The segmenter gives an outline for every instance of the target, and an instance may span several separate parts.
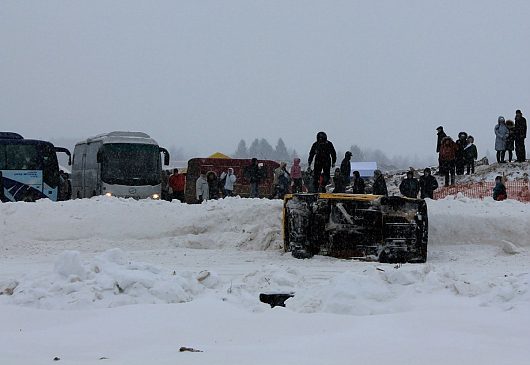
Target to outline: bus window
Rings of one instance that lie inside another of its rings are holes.
[[[5,157],[4,166],[2,166],[2,169],[9,170],[39,170],[38,158],[38,154],[37,149],[35,145],[24,145],[16,144],[14,145],[7,145],[3,146],[5,149]]]

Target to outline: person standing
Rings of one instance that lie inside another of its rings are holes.
[[[430,168],[425,168],[423,176],[421,176],[419,180],[420,190],[420,198],[423,199],[428,198],[433,199],[433,195],[434,191],[438,188],[438,183],[436,177],[432,176]]]
[[[475,172],[475,161],[478,157],[477,149],[475,145],[474,144],[474,137],[472,136],[468,136],[468,142],[464,150],[464,154],[465,162],[467,170],[467,175],[476,173]]]
[[[290,176],[287,170],[285,162],[281,162],[279,167],[274,170],[273,187],[273,191],[272,198],[278,198],[283,199],[284,195],[288,192],[290,180]]]
[[[465,156],[464,151],[467,144],[468,133],[464,132],[460,132],[458,135],[458,139],[456,143],[458,147],[455,160],[455,169],[456,175],[462,175],[464,174],[465,162]]]
[[[508,152],[508,162],[512,163],[514,147],[515,139],[515,125],[514,121],[510,120],[506,120],[506,126],[508,130],[508,134],[506,140],[505,151]]]
[[[365,194],[365,183],[363,179],[360,175],[359,171],[354,171],[353,174],[353,180],[352,193],[355,194]]]
[[[374,170],[374,182],[372,188],[372,193],[375,195],[381,195],[388,196],[388,192],[385,179],[380,170]]]
[[[343,176],[341,174],[341,169],[336,167],[333,178],[333,182],[334,186],[333,193],[345,193],[345,180]]]
[[[349,185],[351,181],[350,179],[351,173],[351,160],[352,152],[348,151],[346,153],[345,151],[345,156],[341,163],[340,170],[341,176],[343,177],[345,186]]]
[[[184,198],[185,182],[186,182],[185,177],[182,173],[181,175],[176,167],[173,171],[173,174],[169,177],[168,182],[169,187],[172,189],[172,199],[177,199],[182,202],[184,202]]]
[[[505,163],[505,159],[506,141],[509,132],[507,126],[506,128],[505,120],[503,116],[498,116],[498,123],[495,127],[494,130],[496,138],[495,141],[495,146],[497,163]]]
[[[515,121],[515,149],[517,162],[526,162],[525,140],[527,133],[527,124],[526,120],[522,115],[521,110],[516,110]]]
[[[443,174],[445,178],[445,187],[449,186],[449,176],[451,185],[455,184],[455,163],[456,155],[458,147],[451,137],[447,136],[442,140],[441,148],[439,154],[440,170]]]
[[[441,147],[441,143],[444,137],[445,138],[447,136],[445,132],[444,131],[443,126],[439,126],[436,130],[437,130],[437,141],[436,152],[439,153]],[[440,174],[441,167],[442,169],[440,161],[439,162],[438,170]]]
[[[249,180],[250,184],[250,198],[259,198],[259,185],[263,176],[264,178],[262,168],[259,164],[257,158],[252,158],[251,165],[247,166],[245,170],[245,177]]]
[[[413,171],[407,171],[405,180],[403,179],[399,187],[400,191],[403,196],[416,199],[420,189],[419,181],[415,178],[414,179],[414,175]]]
[[[293,164],[290,170],[290,174],[293,184],[293,193],[298,193],[302,192],[303,181],[302,178],[302,173],[300,163],[300,158],[294,158],[293,163]]]
[[[208,182],[206,178],[206,173],[202,170],[199,177],[196,181],[196,199],[198,203],[201,203],[209,199],[209,187]]]
[[[223,196],[225,197],[229,196],[233,196],[234,186],[237,179],[236,174],[235,176],[234,171],[232,167],[228,168],[227,172],[223,172],[220,177],[220,181],[223,182]]]
[[[313,144],[310,151],[308,161],[308,165],[310,168],[314,157],[315,161],[313,172],[313,184],[312,191],[315,192],[320,191],[325,193],[325,186],[330,182],[330,168],[334,168],[336,161],[336,152],[332,142],[328,141],[326,133],[321,131],[317,135],[317,140]],[[320,180],[321,175],[323,176],[323,180],[321,184]]]

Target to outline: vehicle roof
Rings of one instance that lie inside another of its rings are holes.
[[[0,137],[0,144],[3,145],[49,145],[53,147],[53,145],[51,142],[39,140],[27,139],[1,139]]]
[[[103,144],[116,143],[131,143],[157,145],[159,144],[147,134],[142,132],[116,131],[107,133],[100,134],[79,142],[76,145],[80,144],[98,142],[102,142]]]

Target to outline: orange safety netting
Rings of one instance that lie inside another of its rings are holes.
[[[456,195],[459,193],[469,198],[482,199],[486,197],[492,197],[495,182],[474,182],[470,183],[453,185],[446,187],[441,187],[434,192],[434,199],[441,199],[452,195]],[[504,183],[507,193],[507,199],[514,199],[523,202],[530,202],[530,198],[529,185],[528,181],[520,180],[513,181],[508,181]]]

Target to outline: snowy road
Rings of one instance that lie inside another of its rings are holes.
[[[187,364],[268,364],[273,363],[304,364],[392,363],[397,364],[527,364],[530,353],[530,261],[529,248],[530,207],[519,203],[451,199],[428,203],[431,229],[428,264],[422,265],[388,265],[316,257],[310,260],[296,260],[281,250],[281,202],[233,199],[198,206],[101,198],[61,203],[1,204],[0,279],[0,364],[47,364],[57,355],[64,364]],[[268,291],[294,291],[295,297],[287,301],[287,308],[270,308],[257,300],[259,293]],[[205,351],[194,353],[177,351],[182,345]]]

